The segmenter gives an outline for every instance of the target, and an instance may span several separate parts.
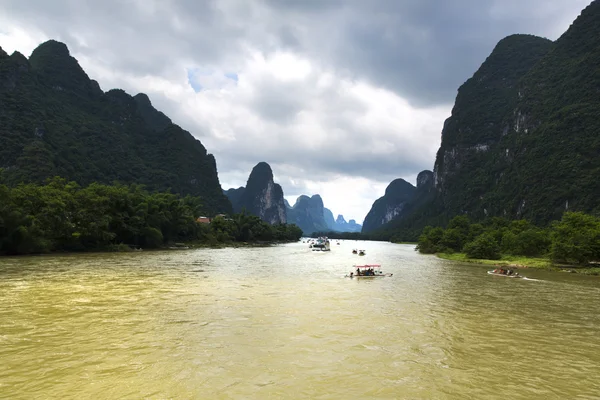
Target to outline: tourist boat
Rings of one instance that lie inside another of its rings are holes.
[[[355,269],[349,274],[345,276],[351,278],[365,278],[386,277],[390,277],[394,275],[391,273],[384,273],[381,269],[381,264],[368,264],[364,265],[355,265],[353,268]]]
[[[330,251],[330,241],[325,237],[321,237],[317,239],[317,240],[312,246],[312,251]]]
[[[352,254],[358,254],[358,250],[357,249],[353,249],[352,252]]]
[[[493,275],[506,277],[511,278],[523,278],[523,276],[519,274],[519,273],[509,269],[505,269],[499,268],[500,269],[495,269],[491,271],[487,271],[488,274]]]
[[[366,255],[366,251],[364,250],[359,250],[358,254],[359,256],[363,256]]]

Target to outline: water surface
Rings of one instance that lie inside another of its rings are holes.
[[[600,398],[600,314],[600,282],[599,278],[531,270],[522,273],[537,280],[521,280],[487,275],[485,267],[459,264],[416,253],[413,246],[374,242],[343,241],[328,253],[312,252],[304,243],[262,248],[0,258],[0,398],[23,399],[46,398],[140,399],[190,398],[232,399],[301,398],[336,399],[585,399]],[[344,279],[354,263],[381,263],[393,278]],[[354,246],[367,249],[365,258],[350,253]]]

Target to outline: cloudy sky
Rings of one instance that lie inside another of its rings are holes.
[[[556,40],[591,0],[135,0],[0,0],[0,46],[9,53],[16,49],[28,56],[38,44],[50,38],[65,42],[91,78],[98,80],[104,91],[117,87],[132,93],[147,92],[154,105],[195,136],[216,156],[222,188],[243,186],[253,165],[263,160],[269,163],[290,204],[301,194],[321,194],[328,209],[361,223],[376,198],[380,197],[391,180],[401,177],[414,184],[419,171],[433,167],[443,122],[450,114],[457,88],[474,73],[500,39],[513,33],[529,33]]]

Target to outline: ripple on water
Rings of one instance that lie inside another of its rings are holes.
[[[0,398],[69,398],[75,393],[82,398],[336,398],[426,398],[465,399],[594,398],[600,390],[595,378],[600,371],[599,313],[600,281],[594,278],[527,270],[527,276],[538,281],[495,279],[482,267],[461,265],[417,254],[412,246],[373,242],[344,241],[329,253],[312,253],[305,243],[254,249],[228,249],[7,258],[0,271]],[[359,260],[350,250],[358,246],[368,249],[360,263],[381,263],[392,278],[365,280],[343,278]]]

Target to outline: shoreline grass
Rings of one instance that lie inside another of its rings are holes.
[[[588,275],[600,275],[600,267],[583,266],[573,265],[555,264],[549,258],[530,257],[503,255],[499,260],[479,259],[470,258],[464,253],[436,253],[437,257],[448,260],[481,265],[488,265],[498,267],[508,267],[516,269],[523,268],[542,269],[552,271],[560,271],[578,273]]]

